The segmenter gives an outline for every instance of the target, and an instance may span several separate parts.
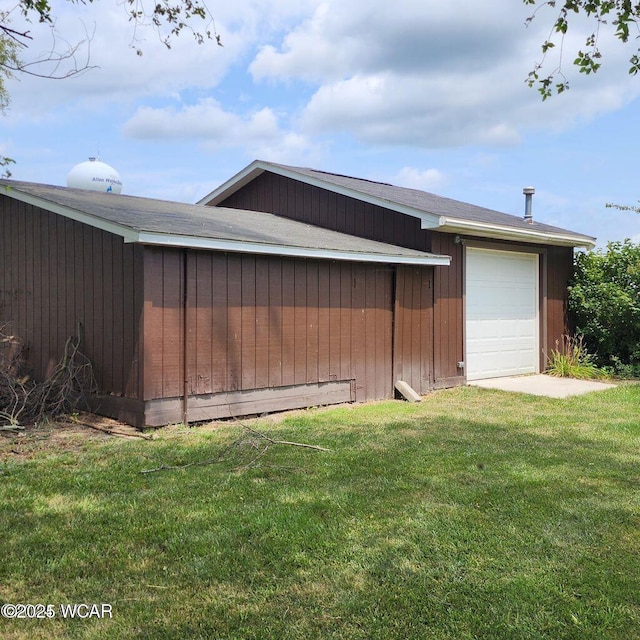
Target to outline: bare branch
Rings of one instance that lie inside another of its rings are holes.
[[[180,465],[172,465],[162,464],[156,468],[141,470],[140,474],[148,474],[168,470],[175,470],[198,466],[205,466],[223,462],[231,451],[240,449],[257,451],[249,461],[236,467],[234,471],[243,471],[256,467],[256,463],[263,458],[272,446],[280,445],[306,448],[329,453],[330,449],[316,445],[274,439],[261,432],[250,427],[243,423],[239,423],[243,430],[242,436],[228,446],[215,457],[199,461],[192,462]]]
[[[95,24],[91,35],[83,22],[86,38],[73,45],[60,36],[54,24],[50,28],[51,43],[47,52],[36,59],[29,62],[24,62],[17,60],[12,64],[6,63],[5,67],[13,73],[23,73],[35,77],[53,79],[65,79],[77,76],[97,66],[89,64],[91,55],[91,43],[95,33]],[[82,55],[82,59],[79,59],[83,48],[87,48]]]

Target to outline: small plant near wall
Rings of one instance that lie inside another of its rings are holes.
[[[567,377],[583,379],[602,379],[608,377],[607,373],[595,365],[592,360],[592,356],[588,352],[584,344],[583,336],[575,336],[563,335],[562,340],[556,340],[556,348],[552,350],[548,358],[547,373],[554,376],[561,377]]]

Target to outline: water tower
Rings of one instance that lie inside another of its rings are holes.
[[[89,158],[89,160],[75,165],[70,171],[67,176],[67,186],[69,187],[101,192],[120,194],[122,189],[122,184],[119,173],[111,166],[95,158]]]

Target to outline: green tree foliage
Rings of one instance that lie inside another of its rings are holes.
[[[529,74],[527,82],[530,87],[536,87],[544,101],[554,93],[561,93],[569,88],[569,83],[563,72],[561,62],[549,73],[541,73],[549,52],[558,45],[562,51],[564,37],[567,33],[574,18],[580,15],[588,17],[592,27],[581,49],[571,55],[574,65],[578,67],[580,72],[588,75],[597,72],[602,63],[602,54],[598,46],[601,30],[608,29],[621,41],[627,43],[630,39],[637,41],[640,23],[640,2],[628,0],[523,0],[524,4],[535,6],[535,10],[527,20],[527,24],[531,23],[537,16],[540,9],[547,8],[554,10],[555,18],[548,37],[542,45],[542,59]],[[629,57],[629,74],[636,75],[640,70],[640,46]]]
[[[576,254],[574,279],[569,289],[569,308],[575,323],[577,333],[582,334],[589,350],[595,355],[596,363],[600,366],[610,367],[617,373],[640,375],[640,245],[627,240],[623,242],[609,242],[606,250]]]

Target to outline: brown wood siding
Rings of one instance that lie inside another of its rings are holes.
[[[433,385],[433,360],[434,356],[433,327],[433,268],[420,268],[398,267],[396,274],[394,334],[394,382],[401,380],[405,381],[419,394],[426,394]]]
[[[350,380],[355,380],[355,399],[359,401],[392,397],[391,355],[393,270],[379,265],[367,265],[199,251],[187,251],[188,303],[187,316],[187,375],[189,396]],[[181,397],[182,361],[178,354],[184,318],[181,308],[183,251],[148,246],[145,250],[145,399]]]
[[[142,310],[142,292],[139,284],[142,267],[142,248],[124,244],[121,238],[7,197],[0,196],[0,324],[11,322],[12,329],[24,342],[29,363],[37,380],[46,378],[62,356],[66,339],[76,333],[79,324],[82,338],[81,349],[92,362],[100,393],[138,397],[139,341],[138,329]]]
[[[281,176],[269,172],[265,172],[221,202],[219,206],[267,212],[334,230],[395,245],[426,251],[431,251],[430,233],[420,228],[420,220],[410,216]]]
[[[573,249],[564,247],[549,247],[544,258],[546,262],[546,273],[547,281],[546,285],[547,305],[546,314],[547,318],[546,337],[546,344],[541,345],[544,351],[545,359],[556,346],[556,341],[560,341],[563,335],[571,332],[568,314],[568,297],[567,287],[573,273]]]
[[[465,372],[456,366],[464,357],[464,251],[462,243],[455,244],[455,235],[420,229],[419,219],[395,211],[370,204],[267,171],[229,196],[220,205],[268,212],[335,230],[400,246],[452,256],[450,267],[436,267],[434,279],[434,386],[446,386],[461,382]],[[468,237],[469,241],[485,244],[497,249],[531,250],[541,254],[541,361],[544,367],[544,354],[555,348],[555,342],[570,329],[567,317],[567,284],[572,272],[572,249],[565,247],[542,246]]]
[[[464,345],[463,284],[464,271],[463,258],[464,254],[463,245],[455,242],[455,235],[432,232],[432,252],[451,256],[451,264],[447,267],[435,267],[434,288],[434,374],[436,386],[441,385],[446,380],[464,375],[464,371],[457,368],[457,363],[463,361]]]

